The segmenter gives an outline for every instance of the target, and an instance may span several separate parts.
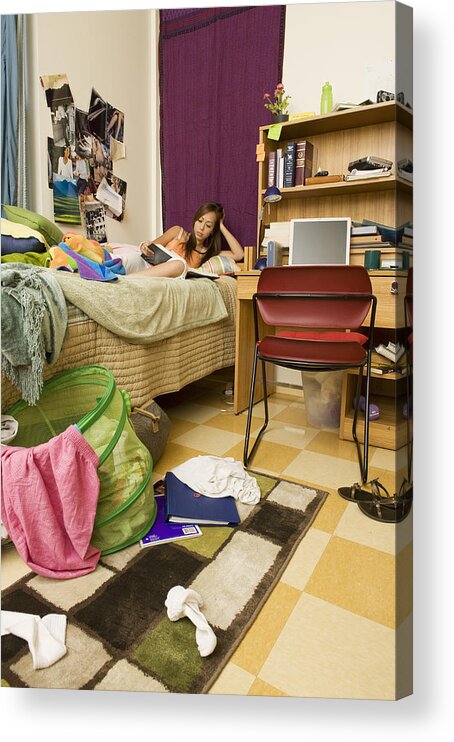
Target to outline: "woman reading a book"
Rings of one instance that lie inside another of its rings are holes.
[[[144,257],[153,255],[152,244],[162,245],[172,255],[167,261],[156,265],[149,265],[143,269],[138,267],[137,260],[131,262],[130,269],[125,265],[128,275],[144,275],[185,278],[188,268],[195,269],[203,268],[203,264],[212,257],[216,255],[225,255],[239,262],[243,257],[244,252],[242,246],[224,224],[224,209],[219,203],[208,202],[201,205],[195,214],[191,232],[187,232],[180,226],[174,226],[170,228],[154,240],[141,242],[140,251]],[[223,235],[230,250],[221,250],[221,235]]]

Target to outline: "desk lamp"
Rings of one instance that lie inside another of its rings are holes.
[[[264,212],[265,204],[268,204],[268,215],[270,212],[269,204],[278,202],[282,199],[282,195],[279,189],[275,185],[267,188],[264,195],[263,199],[263,203],[260,214],[259,221],[259,233],[258,248],[258,252],[257,259],[260,255],[260,248],[262,240],[263,220],[263,216]]]

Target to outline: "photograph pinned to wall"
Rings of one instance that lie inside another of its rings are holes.
[[[59,154],[57,155],[55,146],[53,138],[49,137],[47,139],[47,147],[48,169],[48,186],[51,190],[53,187],[53,173],[57,173],[57,167]]]
[[[75,225],[81,225],[80,207],[76,181],[77,180],[63,177],[54,173],[53,180],[53,190],[54,218],[55,222],[64,223]]]
[[[126,158],[126,153],[125,146],[124,142],[120,142],[115,139],[112,135],[110,138],[110,155],[113,162],[122,159]]]
[[[81,207],[82,221],[86,236],[89,239],[93,239],[102,244],[107,242],[107,236],[104,205],[94,199],[93,201],[84,201]]]
[[[105,142],[106,132],[107,104],[93,87],[92,90],[88,115],[88,130],[92,135],[102,142]]]
[[[73,104],[67,105],[60,104],[55,108],[51,108],[51,119],[54,142],[56,146],[69,146],[71,150],[71,156],[74,157],[75,153],[76,138],[75,131],[75,107]]]
[[[91,160],[92,168],[92,176],[97,186],[112,168],[112,160],[110,154],[109,149],[94,136],[92,139],[92,156]]]
[[[124,113],[113,107],[109,104],[107,104],[106,134],[105,139],[106,146],[110,146],[110,140],[112,137],[119,142],[124,142]]]
[[[76,182],[77,193],[79,197],[80,202],[87,200],[93,200],[96,192],[96,186],[91,175],[89,160],[76,154],[76,158],[74,168],[74,178]]]
[[[104,204],[106,215],[118,221],[123,221],[126,199],[126,195],[127,183],[113,174],[113,172],[108,172],[105,178],[101,181],[96,194],[96,199]]]
[[[40,77],[41,84],[45,91],[46,101],[49,108],[54,109],[58,108],[59,105],[68,106],[74,102],[66,73],[57,73],[59,74],[44,75]]]
[[[76,107],[75,110],[75,150],[77,155],[87,158],[91,157],[92,151],[92,136],[89,131],[88,126],[88,113]]]

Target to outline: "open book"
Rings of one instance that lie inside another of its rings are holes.
[[[150,255],[142,253],[142,256],[145,261],[151,265],[158,265],[168,261],[170,259],[175,257],[175,254],[170,251],[165,247],[156,243],[148,244],[148,249],[154,254]],[[220,277],[217,274],[206,272],[200,269],[187,268],[186,278],[208,278],[214,281]]]

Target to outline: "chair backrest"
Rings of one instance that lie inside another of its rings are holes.
[[[290,298],[273,298],[265,296],[257,298],[257,307],[264,322],[271,326],[315,328],[322,329],[356,329],[362,325],[371,307],[371,299],[325,298],[310,298],[309,294],[337,294],[346,296],[358,294],[368,296],[372,296],[372,287],[367,270],[362,266],[338,265],[314,265],[308,266],[297,265],[265,268],[260,275],[257,287],[257,294],[300,295]]]

